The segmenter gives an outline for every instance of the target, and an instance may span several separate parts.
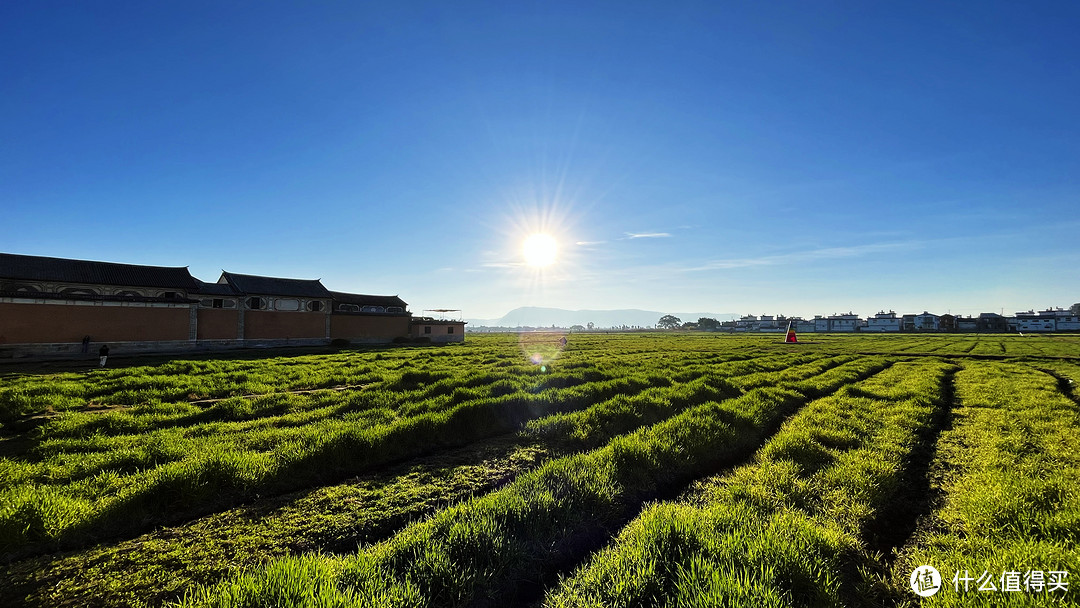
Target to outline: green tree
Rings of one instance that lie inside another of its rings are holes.
[[[664,315],[659,320],[656,327],[663,329],[673,329],[679,327],[682,323],[681,319],[672,315]]]
[[[721,326],[720,322],[716,319],[703,317],[698,319],[697,324],[698,328],[702,330],[718,330]]]

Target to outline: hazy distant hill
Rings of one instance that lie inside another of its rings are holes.
[[[560,327],[569,327],[576,324],[586,326],[590,321],[598,328],[627,325],[632,326],[652,327],[664,315],[673,314],[684,322],[694,321],[703,316],[723,321],[737,319],[740,315],[733,313],[713,313],[705,312],[683,313],[677,312],[673,313],[635,309],[613,310],[567,310],[555,308],[531,307],[520,307],[497,319],[466,319],[470,326],[505,327],[549,327],[553,325]]]

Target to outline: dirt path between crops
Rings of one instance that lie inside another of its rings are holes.
[[[191,404],[201,404],[214,403],[234,398],[251,398],[290,394],[306,394],[329,391],[360,390],[376,385],[378,383],[367,383],[369,384],[351,385],[345,385],[313,389],[302,389],[287,391],[278,391],[269,393],[257,394],[249,394],[217,398],[194,400],[187,401]]]

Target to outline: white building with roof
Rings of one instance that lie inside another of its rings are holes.
[[[856,315],[850,311],[845,314],[836,314],[828,316],[829,331],[836,332],[852,332],[856,331],[862,320]]]
[[[925,311],[922,313],[914,316],[914,329],[917,331],[938,331],[940,328],[940,316],[935,314]]]
[[[1018,312],[1012,317],[1008,319],[1008,325],[1010,330],[1021,332],[1044,332],[1080,330],[1080,318],[1071,311],[1060,308],[1048,309],[1037,312],[1033,310]]]
[[[735,326],[735,331],[740,332],[756,331],[759,325],[759,321],[757,317],[753,315],[745,315],[736,321]]]
[[[888,313],[881,311],[866,320],[866,324],[861,331],[874,332],[899,332],[901,328],[901,320],[892,309]]]

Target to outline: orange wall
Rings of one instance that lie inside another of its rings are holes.
[[[197,337],[201,340],[234,340],[238,338],[238,312],[234,310],[199,308],[198,313]]]
[[[25,343],[79,342],[88,334],[94,342],[121,341],[187,340],[189,336],[190,308],[178,308],[41,304],[0,303],[0,343],[14,344]]]
[[[331,337],[349,339],[368,339],[389,340],[399,336],[408,336],[409,328],[409,317],[354,315],[338,315],[331,315]]]
[[[464,335],[464,329],[465,325],[461,323],[441,323],[437,320],[432,322],[423,322],[412,324],[411,329],[413,337],[428,337],[435,341],[456,341]],[[431,327],[431,333],[424,333],[424,327]],[[448,334],[448,328],[453,327],[453,334]]]
[[[289,312],[257,311],[244,312],[244,331],[246,339],[276,339],[325,338],[326,333],[325,329],[326,313]]]

